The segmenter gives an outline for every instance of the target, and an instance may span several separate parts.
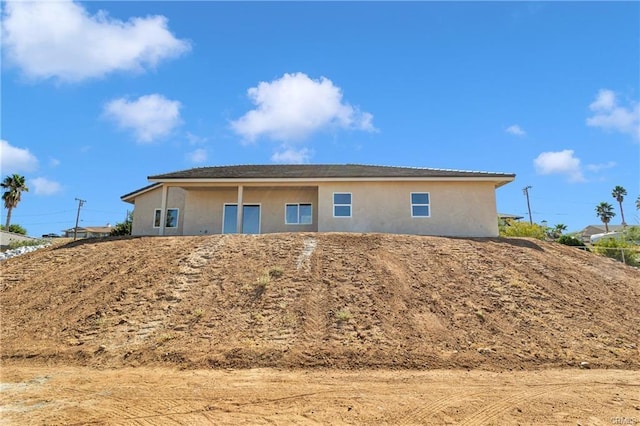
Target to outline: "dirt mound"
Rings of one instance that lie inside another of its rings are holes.
[[[45,249],[1,262],[0,299],[2,310],[1,355],[4,363],[53,363],[111,367],[165,364],[184,368],[209,367],[465,368],[502,369],[575,366],[640,369],[640,270],[571,247],[525,239],[461,239],[373,234],[308,234],[232,235],[197,237],[146,237],[79,241]]]

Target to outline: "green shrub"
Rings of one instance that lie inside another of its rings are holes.
[[[593,248],[594,252],[619,261],[631,266],[640,266],[640,247],[625,241],[614,238],[604,238],[594,243]]]
[[[9,228],[7,230],[4,225],[0,225],[0,229],[3,230],[17,234],[25,235],[27,234],[27,230],[25,228],[18,224],[10,224]]]
[[[46,245],[47,241],[40,239],[36,240],[13,241],[8,244],[8,249],[15,249],[21,247],[33,246]]]
[[[118,223],[112,228],[110,235],[113,236],[122,236],[131,235],[132,228],[133,214],[132,212],[127,212],[127,219],[123,222]]]
[[[335,316],[338,322],[344,322],[350,320],[352,317],[352,315],[348,309],[341,309],[335,313]]]
[[[624,239],[628,242],[629,242],[633,244],[640,245],[640,226],[629,226],[631,227],[626,228],[624,232]]]
[[[278,266],[274,266],[268,270],[268,275],[272,278],[276,279],[282,277],[284,274],[284,270],[282,267]]]
[[[546,228],[537,224],[532,224],[525,222],[510,222],[505,225],[500,226],[499,230],[502,237],[527,237],[534,238],[542,240],[546,238]]]
[[[570,235],[563,235],[558,238],[557,242],[564,245],[570,246],[574,246],[585,247],[585,246],[584,242],[580,239],[574,236]]]

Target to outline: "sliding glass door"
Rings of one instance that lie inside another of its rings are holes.
[[[260,205],[244,204],[242,212],[242,233],[249,234],[260,234]],[[222,234],[230,234],[237,233],[237,218],[238,208],[237,204],[225,204],[223,214],[223,225]]]
[[[243,205],[243,213],[242,232],[246,234],[260,234],[260,205]]]

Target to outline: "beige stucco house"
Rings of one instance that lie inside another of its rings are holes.
[[[75,237],[78,238],[90,238],[105,237],[110,235],[113,228],[108,224],[105,226],[100,226],[78,227],[76,232],[76,228],[72,228],[63,230],[64,237],[71,238]]]
[[[498,235],[495,189],[515,179],[515,174],[421,168],[358,165],[246,165],[197,168],[147,177],[152,184],[120,197],[124,201],[134,204],[132,235],[195,235],[229,233],[325,232],[374,232],[425,235],[485,237]]]

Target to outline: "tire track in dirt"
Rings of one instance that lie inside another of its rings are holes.
[[[326,312],[322,309],[327,305],[328,293],[326,285],[321,279],[313,279],[302,295],[302,298],[305,302],[303,312],[303,336],[302,340],[313,345],[322,345],[322,341],[327,337],[327,328]],[[304,247],[302,252],[297,261],[297,265],[307,266],[309,270],[311,277],[316,277],[318,269],[323,271],[321,275],[324,275],[324,266],[320,262],[321,256],[317,256],[315,262],[312,262],[314,253],[322,252],[322,246],[318,247],[318,242],[312,238],[303,240]]]
[[[441,412],[448,407],[463,403],[483,394],[483,392],[479,392],[469,393],[465,391],[443,397],[430,402],[423,406],[417,408],[404,415],[396,421],[398,425],[405,425],[426,424],[428,419],[432,419],[434,415]]]
[[[463,420],[459,425],[475,426],[479,426],[488,424],[502,414],[513,408],[517,404],[525,403],[539,396],[556,392],[561,389],[570,387],[570,384],[560,384],[556,385],[544,385],[541,390],[539,385],[533,389],[528,389],[484,407],[469,417]]]
[[[167,328],[180,329],[187,326],[183,324],[168,325],[171,316],[171,312],[182,300],[189,292],[192,286],[200,281],[202,277],[202,268],[208,264],[215,255],[218,250],[225,245],[225,241],[226,235],[208,237],[188,255],[184,263],[180,265],[179,272],[173,280],[170,288],[165,289],[168,295],[164,297],[167,302],[167,306],[161,310],[156,308],[155,315],[150,315],[151,319],[140,324],[139,329],[136,333],[135,342],[141,342],[146,340],[160,328]]]

